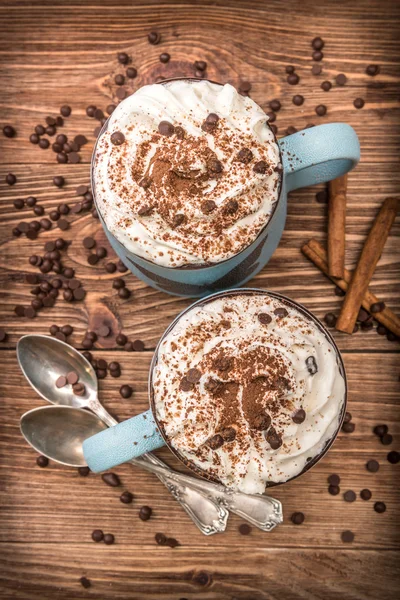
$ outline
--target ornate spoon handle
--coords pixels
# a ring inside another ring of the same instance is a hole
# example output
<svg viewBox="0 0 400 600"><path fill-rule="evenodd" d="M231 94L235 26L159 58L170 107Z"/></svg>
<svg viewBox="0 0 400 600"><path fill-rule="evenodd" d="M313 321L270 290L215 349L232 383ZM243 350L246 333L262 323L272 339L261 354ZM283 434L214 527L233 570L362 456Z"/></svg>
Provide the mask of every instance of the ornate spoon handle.
<svg viewBox="0 0 400 600"><path fill-rule="evenodd" d="M169 476L175 472L162 462L162 461L152 454L148 453L140 458L129 461L132 464L143 468L156 474L160 481L165 485L172 495L181 505L199 529L205 535L210 535L224 531L226 527L229 514L228 510L224 505L203 492L201 489L192 487L186 481L183 485L178 479ZM98 401L90 401L89 408L104 422L110 426L117 424L117 422ZM157 472L154 471L153 465L160 470Z"/></svg>

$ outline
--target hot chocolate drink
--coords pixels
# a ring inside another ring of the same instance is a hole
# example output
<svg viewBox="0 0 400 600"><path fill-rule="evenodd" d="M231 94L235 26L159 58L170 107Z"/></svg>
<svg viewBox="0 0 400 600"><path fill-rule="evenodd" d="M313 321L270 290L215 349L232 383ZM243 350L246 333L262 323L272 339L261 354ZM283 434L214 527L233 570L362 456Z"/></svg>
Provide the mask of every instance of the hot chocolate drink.
<svg viewBox="0 0 400 600"><path fill-rule="evenodd" d="M241 95L230 85L219 85L208 81L176 80L161 85L156 84L143 87L120 104L111 115L106 129L98 141L93 164L93 176L97 207L108 230L122 246L134 255L161 267L177 268L204 267L230 259L252 244L269 222L278 198L282 168L278 145L268 125L266 114L254 101Z"/></svg>
<svg viewBox="0 0 400 600"><path fill-rule="evenodd" d="M284 482L301 473L324 452L339 430L345 409L346 389L343 366L337 350L322 325L301 307L278 295L252 290L239 290L218 295L196 305L184 313L162 339L155 357L151 393L158 425L166 439L179 456L200 472L220 481L227 486L248 493L262 493L267 485Z"/></svg>

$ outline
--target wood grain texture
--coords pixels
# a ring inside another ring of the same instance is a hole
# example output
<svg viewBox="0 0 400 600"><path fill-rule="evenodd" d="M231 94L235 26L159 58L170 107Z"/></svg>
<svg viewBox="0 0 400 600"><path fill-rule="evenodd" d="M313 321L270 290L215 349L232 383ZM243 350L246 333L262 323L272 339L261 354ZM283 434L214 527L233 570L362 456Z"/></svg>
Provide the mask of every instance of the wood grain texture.
<svg viewBox="0 0 400 600"><path fill-rule="evenodd" d="M36 467L34 451L25 444L19 432L20 414L44 402L28 387L16 363L15 344L25 332L47 333L52 323L73 325L72 344L79 348L85 331L105 320L111 325L112 335L96 343L95 356L121 361L122 378L100 380L100 397L109 411L122 420L147 408L147 377L152 351L166 326L191 300L175 298L149 288L131 274L124 277L133 297L124 301L117 296L102 261L90 268L82 241L88 234L109 249L99 222L85 213L71 217L72 227L61 236L72 242L65 254L65 265L73 267L88 292L83 302L69 304L61 300L31 321L15 316L13 306L31 301L25 274L36 270L27 263L31 253L43 254L44 243L62 234L56 226L33 241L12 237L11 230L20 222L34 220L32 210L15 210L13 200L33 195L48 213L61 202L74 203L76 186L89 183L89 164L97 122L86 116L85 107L92 103L103 109L116 97L113 77L124 70L116 61L117 52L128 51L139 74L128 86L132 91L160 76L193 75L193 60L207 60L209 79L237 84L246 79L252 83L251 96L266 110L273 97L283 102L277 117L278 137L284 136L287 127L338 121L350 122L360 136L362 161L348 179L346 226L346 267L353 270L367 234L384 198L399 195L400 95L399 4L377 0L340 1L286 0L213 1L153 0L84 3L80 0L0 1L0 129L9 122L17 129L16 139L0 138L0 325L10 335L0 346L2 369L0 384L0 599L39 600L83 598L141 600L209 599L214 600L391 600L399 596L398 557L400 548L398 466L387 463L386 454L397 447L400 435L399 394L400 346L373 331L350 336L332 332L344 356L349 382L349 406L356 428L352 435L341 433L327 456L305 476L272 491L284 504L284 523L269 535L254 529L248 537L238 535L239 518L231 516L226 533L208 539L201 535L156 477L125 464L117 469L122 481L122 489L106 487L99 476L80 477L75 470L52 464L46 469ZM339 313L342 299L334 295L332 283L301 254L300 246L312 237L326 245L327 205L315 202L320 186L291 193L285 231L280 245L269 264L249 284L287 294L322 318L327 311ZM57 165L53 151L40 149L28 142L34 127L69 103L73 112L59 132L72 136L83 133L89 138L78 165ZM400 311L400 219L396 219L370 286L373 292L399 315ZM371 489L373 499L349 504L327 493L327 476L333 472L341 475L341 491ZM115 334L120 330L145 342L146 352L129 354L115 347ZM311 39L319 34L325 41L322 75L311 75ZM116 534L115 546L92 543L90 533L96 527ZM153 535L159 531L177 538L183 546L173 549L156 547ZM387 423L395 442L385 447L371 431L377 423ZM299 86L287 85L284 66L293 64L301 79ZM140 522L136 513L144 503L153 507L153 519ZM123 382L133 385L134 397L124 401L117 392ZM161 32L162 44L150 47L146 36L152 28ZM307 515L304 525L297 527L290 523L290 514L300 510ZM158 455L176 469L185 468L164 448ZM135 495L132 505L122 505L118 495L127 488ZM364 73L368 63L380 64L381 73L372 79ZM380 461L380 471L371 475L364 466L371 457ZM344 546L339 535L348 528L355 533L354 543ZM59 191L52 183L53 175L64 175L67 185ZM373 511L373 502L383 500L388 510L382 515ZM346 73L349 82L342 88L333 83L337 74ZM17 175L17 184L9 187L3 180L9 171ZM301 93L306 99L300 108L292 104L292 95ZM326 103L327 117L316 117L314 107ZM92 582L91 590L84 590L78 580L85 574ZM352 103L357 96L365 99L365 108L356 111ZM166 66L157 59L162 51L172 55ZM319 87L324 79L334 84L328 94Z"/></svg>

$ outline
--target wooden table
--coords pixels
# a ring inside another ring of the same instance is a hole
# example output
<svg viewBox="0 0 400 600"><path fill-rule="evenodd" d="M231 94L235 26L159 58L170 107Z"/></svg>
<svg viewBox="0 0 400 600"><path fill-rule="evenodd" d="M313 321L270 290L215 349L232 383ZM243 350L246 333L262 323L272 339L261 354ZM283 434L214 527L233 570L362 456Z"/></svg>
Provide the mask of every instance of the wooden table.
<svg viewBox="0 0 400 600"><path fill-rule="evenodd" d="M372 331L352 335L334 334L347 366L350 389L349 406L356 428L353 434L342 433L326 457L305 476L272 492L284 505L284 523L270 534L254 529L248 537L238 534L240 519L232 515L226 533L209 538L202 536L157 478L128 465L116 469L123 483L121 488L107 487L98 476L80 477L76 470L53 464L42 470L36 466L36 455L19 434L19 418L28 409L45 404L27 384L16 363L15 346L20 336L29 332L48 333L51 323L73 325L72 344L80 348L84 332L105 320L112 325L113 335L96 344L95 357L122 362L122 378L100 380L100 396L106 407L121 420L140 412L147 407L147 374L154 345L172 318L191 302L152 290L132 275L124 277L133 297L121 301L111 284L117 275L106 274L103 261L90 268L81 239L92 234L100 245L107 243L99 222L85 212L74 216L72 227L62 235L71 242L64 261L84 283L87 293L84 302L70 303L60 300L33 320L16 317L13 306L31 301L25 274L36 270L27 263L30 255L43 253L43 244L61 235L57 226L33 240L13 237L11 231L20 221L34 219L31 209L15 210L13 200L33 195L48 213L61 202L74 203L76 186L89 183L89 166L95 123L84 114L89 103L105 109L115 92L114 75L123 70L116 60L117 51L128 51L139 74L129 85L133 90L159 76L191 75L195 59L207 60L209 78L238 84L245 79L252 83L251 96L267 110L270 99L280 98L283 104L277 120L280 136L288 128L341 120L352 124L361 138L362 162L349 177L346 264L353 268L367 232L384 198L399 192L398 152L399 148L399 7L388 1L329 2L325 1L157 2L80 3L75 0L52 2L2 1L0 8L1 127L8 122L17 128L17 138L0 137L1 242L0 253L0 317L9 339L1 345L0 498L0 597L27 599L113 598L135 600L195 598L220 600L303 599L392 599L399 590L395 571L399 548L398 465L390 465L385 456L399 445L399 345ZM334 294L333 286L300 252L300 245L311 237L326 241L326 205L315 202L320 186L291 194L285 235L268 266L250 282L253 286L279 291L303 303L321 319L329 311L338 312L341 299ZM68 135L85 134L91 142L83 148L81 164L57 165L54 153L28 143L34 127L65 104L70 104L73 112L60 131ZM372 290L394 310L400 312L398 223L394 226L373 279ZM373 499L349 504L327 493L327 476L333 472L341 474L341 490L370 488ZM311 75L311 40L319 34L325 41L322 75ZM117 349L114 334L121 329L132 339L143 339L146 351L132 354ZM395 443L385 447L371 431L377 423L387 423ZM115 546L93 543L90 533L97 528L116 534ZM179 540L180 548L157 548L153 536L160 531ZM285 66L294 64L301 80L297 87L286 84ZM123 382L134 386L133 398L123 401L117 390ZM143 523L137 516L142 504L153 507L153 518ZM146 34L155 28L163 35L161 45L150 46ZM127 488L136 496L131 506L120 503L119 494ZM296 527L289 519L294 510L305 512L305 524ZM371 457L380 461L380 472L371 475L364 466ZM364 73L368 63L380 64L381 74L372 78ZM341 532L350 528L356 535L353 544L342 544ZM158 454L175 468L183 468L165 449ZM53 175L63 175L67 180L63 190L53 187ZM387 512L378 515L372 508L376 499L386 502ZM327 117L317 117L313 108L320 103L328 105ZM349 82L342 88L333 82L338 73L346 73ZM3 182L8 171L18 176L17 185L9 186ZM295 107L290 100L295 93L306 97L302 107ZM160 52L169 52L172 60L165 66L158 59ZM362 111L352 107L357 96L366 99ZM335 84L328 94L319 87L325 79ZM93 585L86 591L78 580L86 575Z"/></svg>

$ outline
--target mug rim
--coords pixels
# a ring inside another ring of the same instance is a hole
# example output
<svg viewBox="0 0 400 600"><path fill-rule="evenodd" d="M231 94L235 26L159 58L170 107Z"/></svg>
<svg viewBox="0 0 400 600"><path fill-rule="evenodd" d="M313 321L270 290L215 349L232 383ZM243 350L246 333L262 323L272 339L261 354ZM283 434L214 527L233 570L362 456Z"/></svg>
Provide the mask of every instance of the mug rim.
<svg viewBox="0 0 400 600"><path fill-rule="evenodd" d="M283 192L284 185L283 184L285 173L283 167L282 151L275 133L271 128L268 121L266 123L273 136L275 142L278 149L280 162L282 169L279 179L279 190L277 198L267 222L259 232L254 240L241 250L232 256L219 262L206 264L204 263L187 264L176 267L159 265L159 264L147 258L141 256L131 251L109 230L98 205L95 188L95 159L98 143L102 135L107 129L111 115L109 115L102 127L96 139L92 153L90 167L90 183L92 191L94 204L102 224L113 237L123 246L125 250L149 265L154 265L158 268L173 270L195 270L209 268L223 264L239 256L257 242L261 236L269 226L284 195ZM172 81L197 81L195 82L207 81L216 85L224 86L224 84L205 78L188 77L178 77L168 78L150 85L163 85Z"/></svg>
<svg viewBox="0 0 400 600"><path fill-rule="evenodd" d="M303 305L280 293L261 289L245 287L247 288L237 288L216 292L205 297L200 298L178 314L165 330L155 348L149 369L148 386L149 405L158 429L167 447L184 465L201 478L223 485L219 479L203 470L192 461L183 456L178 450L173 447L158 419L155 404L153 384L153 374L157 361L159 349L163 341L183 316L193 308L202 304L207 304L218 297L236 295L265 295L270 296L293 308L311 320L330 343L335 351L340 374L344 380L343 404L340 411L337 428L332 436L325 444L320 453L312 458L299 473L282 482L266 482L265 489L282 485L296 479L307 472L323 458L337 438L343 424L346 412L348 400L348 382L343 359L340 351L333 337L320 320Z"/></svg>

